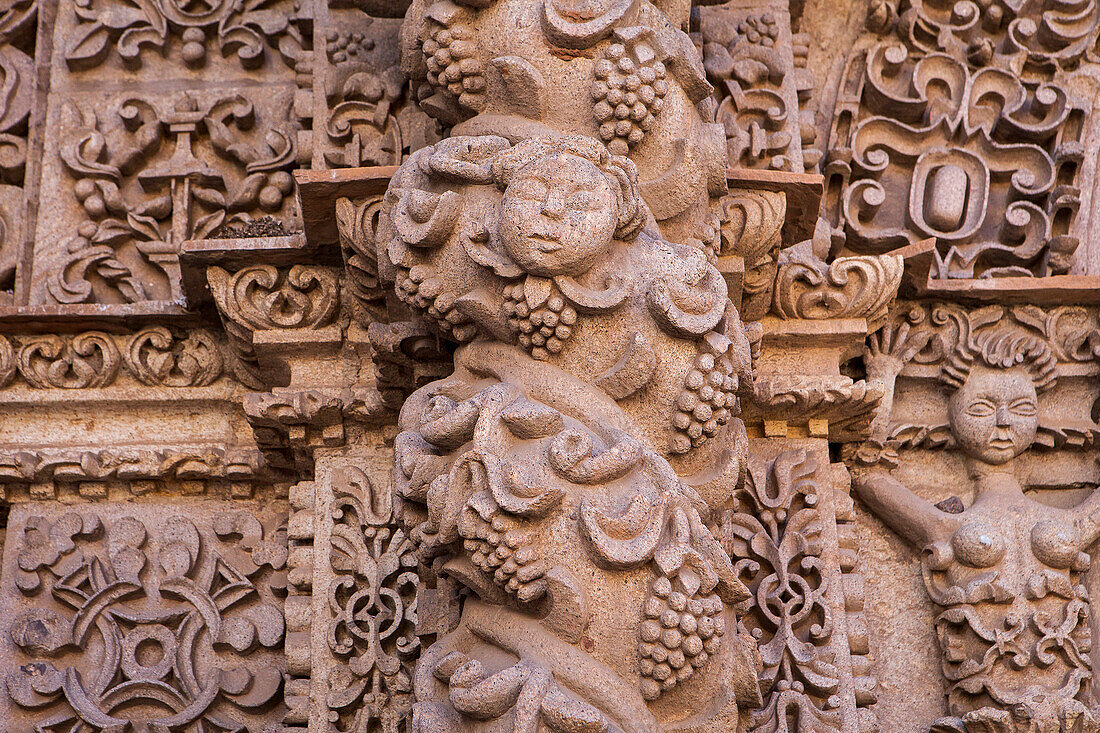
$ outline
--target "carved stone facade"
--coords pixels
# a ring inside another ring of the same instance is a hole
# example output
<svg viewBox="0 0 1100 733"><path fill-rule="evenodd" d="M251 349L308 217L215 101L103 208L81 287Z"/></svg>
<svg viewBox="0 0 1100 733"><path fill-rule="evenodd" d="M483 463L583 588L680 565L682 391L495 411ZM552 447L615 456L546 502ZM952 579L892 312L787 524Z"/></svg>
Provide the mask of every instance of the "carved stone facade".
<svg viewBox="0 0 1100 733"><path fill-rule="evenodd" d="M1100 733L1100 687L1093 682L1099 576L1091 563L1100 534L1100 187L1100 14L1094 1L796 0L57 0L12 0L0 8L0 634L0 733Z"/></svg>

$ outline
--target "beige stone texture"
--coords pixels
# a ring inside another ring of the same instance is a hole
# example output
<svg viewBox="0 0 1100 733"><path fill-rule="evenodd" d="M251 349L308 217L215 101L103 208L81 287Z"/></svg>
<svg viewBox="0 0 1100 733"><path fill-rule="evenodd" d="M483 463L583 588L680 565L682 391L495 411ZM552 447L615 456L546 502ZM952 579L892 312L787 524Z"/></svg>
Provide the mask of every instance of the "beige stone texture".
<svg viewBox="0 0 1100 733"><path fill-rule="evenodd" d="M1100 222L1097 177L1100 12L1094 1L762 0L10 0L0 13L0 733L1100 733L1100 692L1092 681L1100 572L1091 560L1100 531Z"/></svg>

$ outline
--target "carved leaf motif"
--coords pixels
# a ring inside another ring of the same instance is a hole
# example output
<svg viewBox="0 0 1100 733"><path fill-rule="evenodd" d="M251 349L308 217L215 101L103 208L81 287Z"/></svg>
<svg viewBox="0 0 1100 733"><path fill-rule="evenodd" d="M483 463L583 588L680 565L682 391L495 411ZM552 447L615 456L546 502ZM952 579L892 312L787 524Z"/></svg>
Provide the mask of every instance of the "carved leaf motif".
<svg viewBox="0 0 1100 733"><path fill-rule="evenodd" d="M117 347L107 334L100 332L89 332L72 337L52 335L33 337L23 340L18 356L20 373L32 386L40 389L51 388L81 389L107 386L116 377L120 363L120 357Z"/></svg>
<svg viewBox="0 0 1100 733"><path fill-rule="evenodd" d="M749 730L770 733L786 732L789 721L797 721L794 729L841 731L840 712L828 701L840 686L840 672L833 666L829 642L833 629L833 609L826 595L828 586L822 557L825 525L820 500L816 458L804 451L784 451L771 463L763 480L751 469L746 487L737 493L738 507L724 517L719 537L733 560L736 571L752 593L752 602L744 623L757 639L764 667L761 677L765 706L753 712Z"/></svg>
<svg viewBox="0 0 1100 733"><path fill-rule="evenodd" d="M154 386L187 387L207 386L216 380L222 373L223 361L219 347L213 337L207 331L192 331L184 334L162 326L144 330L130 339L124 365L142 383Z"/></svg>

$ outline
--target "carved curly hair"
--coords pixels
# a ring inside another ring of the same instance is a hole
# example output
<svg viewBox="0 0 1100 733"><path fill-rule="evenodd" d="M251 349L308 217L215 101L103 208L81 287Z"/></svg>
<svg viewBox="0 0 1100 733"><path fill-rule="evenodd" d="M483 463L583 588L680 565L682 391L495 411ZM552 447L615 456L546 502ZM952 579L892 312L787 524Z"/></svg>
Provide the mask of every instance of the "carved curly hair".
<svg viewBox="0 0 1100 733"><path fill-rule="evenodd" d="M524 167L545 156L557 154L569 155L589 161L607 178L616 199L618 218L615 236L619 240L628 241L634 239L645 225L648 211L638 190L636 167L633 162L624 157L610 154L606 148L595 139L577 136L568 136L554 139L540 138L525 140L494 157L492 164L493 181L503 191Z"/></svg>
<svg viewBox="0 0 1100 733"><path fill-rule="evenodd" d="M970 338L963 338L942 366L940 380L955 389L961 388L975 363L979 363L994 369L1024 368L1031 377L1037 392L1042 392L1054 385L1056 378L1056 356L1044 339L1015 329L996 327L973 334Z"/></svg>

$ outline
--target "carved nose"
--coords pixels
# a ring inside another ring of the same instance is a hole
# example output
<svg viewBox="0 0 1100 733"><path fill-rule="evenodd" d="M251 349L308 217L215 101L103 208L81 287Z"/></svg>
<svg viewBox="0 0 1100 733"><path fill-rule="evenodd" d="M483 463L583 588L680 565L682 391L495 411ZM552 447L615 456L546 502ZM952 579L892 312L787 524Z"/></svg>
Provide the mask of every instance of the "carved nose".
<svg viewBox="0 0 1100 733"><path fill-rule="evenodd" d="M935 169L928 178L925 199L925 217L927 222L940 231L949 232L959 228L964 220L969 189L969 178L965 170L955 165L944 165Z"/></svg>
<svg viewBox="0 0 1100 733"><path fill-rule="evenodd" d="M542 207L542 214L553 219L561 219L564 215L564 197L552 190L548 195Z"/></svg>
<svg viewBox="0 0 1100 733"><path fill-rule="evenodd" d="M999 406L996 413L998 427L999 426L1007 426L1009 422L1009 412L1007 406Z"/></svg>

